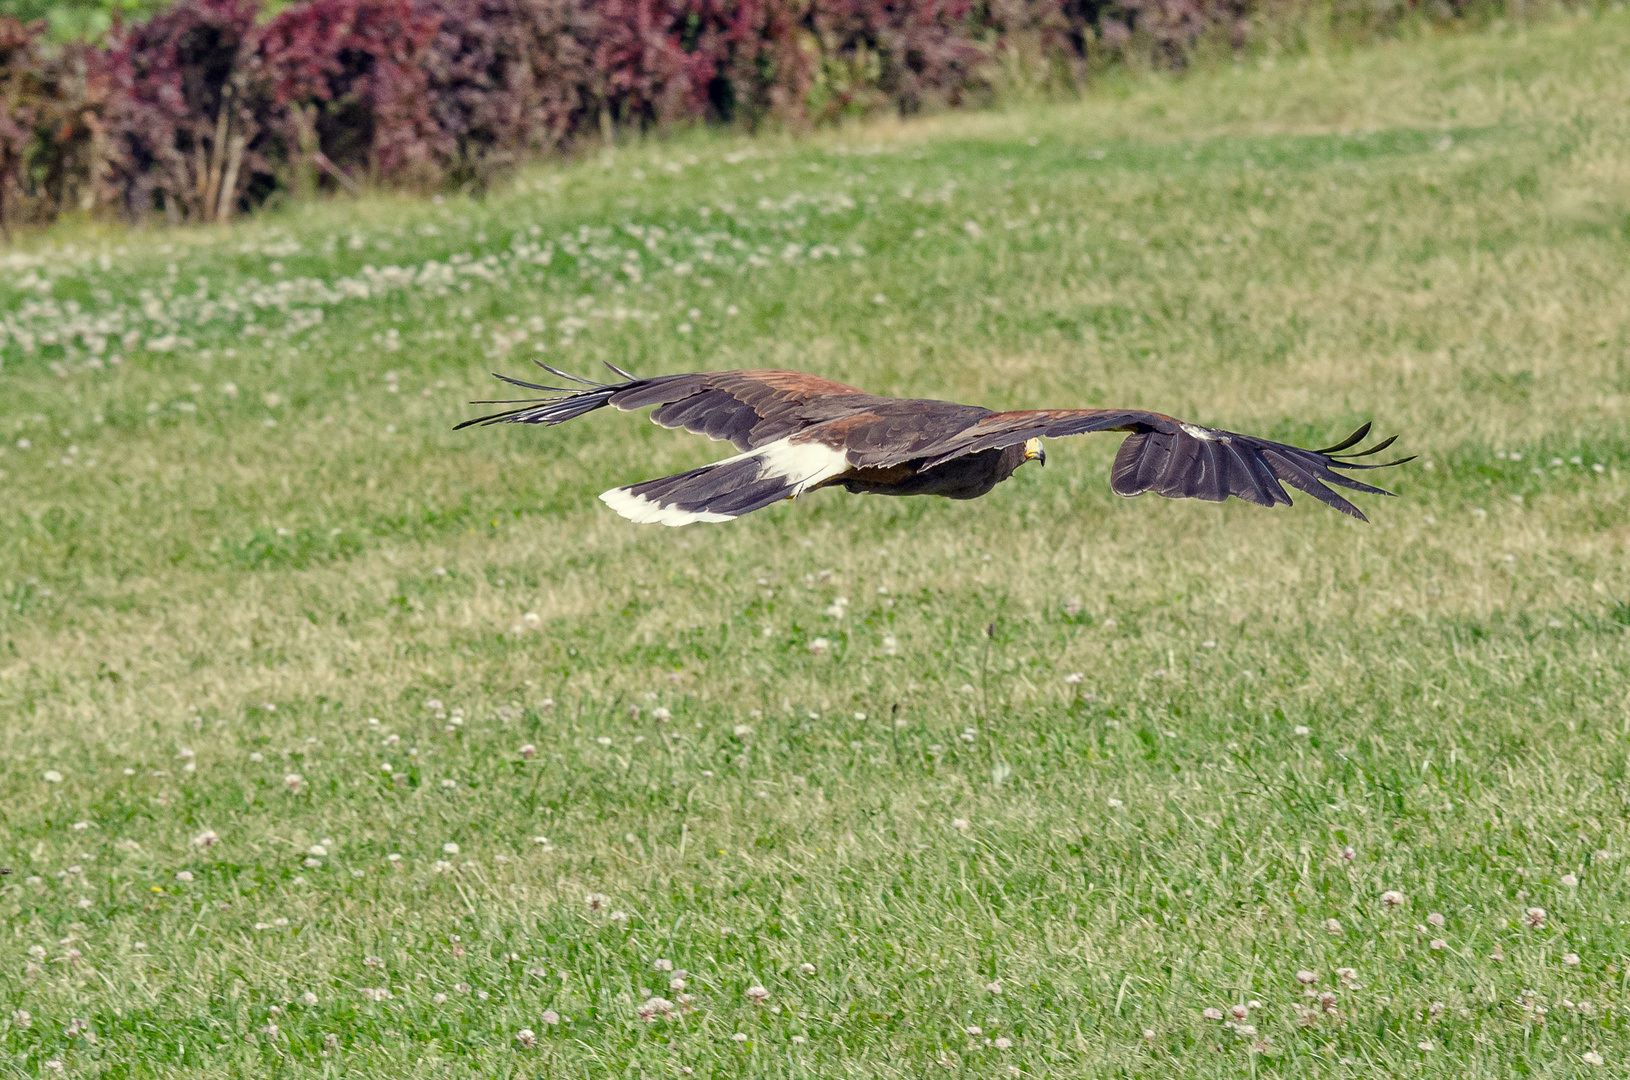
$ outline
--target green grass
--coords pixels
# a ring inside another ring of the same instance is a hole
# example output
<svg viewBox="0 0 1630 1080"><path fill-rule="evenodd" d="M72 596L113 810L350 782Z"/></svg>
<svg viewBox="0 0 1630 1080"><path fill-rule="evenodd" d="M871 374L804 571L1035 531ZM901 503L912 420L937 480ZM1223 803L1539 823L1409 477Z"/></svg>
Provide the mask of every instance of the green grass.
<svg viewBox="0 0 1630 1080"><path fill-rule="evenodd" d="M1091 102L869 127L795 141L683 137L535 173L485 202L336 201L209 232L62 228L4 256L0 510L0 677L5 952L0 1047L9 1074L104 1076L1620 1076L1630 1060L1630 757L1630 16L1607 14L1547 26L1108 87ZM643 373L743 366L793 366L883 392L1011 406L1130 405L1316 445L1371 417L1415 454L1365 527L1304 498L1289 511L1110 495L1113 436L1068 441L975 504L818 494L723 527L635 528L594 500L599 490L722 457L719 445L604 413L555 429L450 431L499 370L523 374L535 354L591 375L602 358ZM645 1024L636 1013L648 993L678 1001L659 959L688 972L689 1010ZM1241 1004L1253 1033L1203 1017Z"/></svg>

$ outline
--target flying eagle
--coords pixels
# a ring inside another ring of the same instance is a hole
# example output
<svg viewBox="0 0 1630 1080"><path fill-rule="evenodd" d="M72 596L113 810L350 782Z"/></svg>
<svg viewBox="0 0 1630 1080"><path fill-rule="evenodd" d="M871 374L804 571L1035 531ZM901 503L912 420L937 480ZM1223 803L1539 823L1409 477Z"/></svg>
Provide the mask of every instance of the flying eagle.
<svg viewBox="0 0 1630 1080"><path fill-rule="evenodd" d="M1027 461L1046 462L1041 439L1103 431L1129 432L1115 459L1110 487L1123 497L1148 493L1221 502L1231 495L1262 506L1290 505L1282 481L1363 522L1366 515L1324 484L1370 494L1392 494L1332 470L1368 470L1401 464L1410 458L1377 465L1356 462L1390 446L1395 436L1360 452L1342 453L1369 435L1368 422L1337 445L1314 451L1184 422L1163 414L1131 409L1072 409L997 411L945 401L880 397L824 378L787 370L737 370L639 378L607 363L621 381L604 385L538 364L576 387L548 386L496 375L510 385L560 396L521 400L472 402L519 406L458 424L458 428L505 423L556 425L608 405L627 412L654 405L653 422L731 442L739 454L693 470L606 491L599 498L627 520L672 526L729 520L821 487L840 485L852 493L907 495L933 494L961 500L983 496Z"/></svg>

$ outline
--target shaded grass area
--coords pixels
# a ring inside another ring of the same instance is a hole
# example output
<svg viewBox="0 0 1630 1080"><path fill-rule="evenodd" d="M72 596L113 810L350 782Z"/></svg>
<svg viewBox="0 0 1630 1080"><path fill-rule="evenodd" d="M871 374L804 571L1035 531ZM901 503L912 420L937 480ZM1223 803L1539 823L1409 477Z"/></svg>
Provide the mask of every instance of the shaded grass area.
<svg viewBox="0 0 1630 1080"><path fill-rule="evenodd" d="M1607 13L1589 20L1124 87L1100 101L852 130L799 143L696 136L532 174L489 200L334 202L216 232L62 231L6 256L0 529L0 702L4 708L7 961L0 1047L16 1072L95 1075L1210 1075L1606 1075L1624 1066L1629 498L1630 280L1629 22ZM879 391L1012 407L1127 404L1315 446L1370 418L1420 456L1361 526L1315 505L1280 511L1110 496L1112 438L1064 442L978 503L815 495L721 528L636 529L602 510L595 492L711 460L720 448L625 417L597 415L554 430L449 430L532 356L588 373L603 359L640 372L791 366Z"/></svg>

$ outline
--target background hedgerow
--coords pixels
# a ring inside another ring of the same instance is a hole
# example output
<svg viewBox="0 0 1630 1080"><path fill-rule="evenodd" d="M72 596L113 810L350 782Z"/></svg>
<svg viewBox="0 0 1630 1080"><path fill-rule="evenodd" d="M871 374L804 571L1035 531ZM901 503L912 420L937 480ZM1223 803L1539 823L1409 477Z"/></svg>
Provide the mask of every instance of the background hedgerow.
<svg viewBox="0 0 1630 1080"><path fill-rule="evenodd" d="M0 232L9 237L12 227L22 222L50 220L65 209L89 209L96 204L99 184L109 158L100 120L110 97L104 53L84 45L48 49L35 28L0 15Z"/></svg>
<svg viewBox="0 0 1630 1080"><path fill-rule="evenodd" d="M0 32L0 188L0 223L48 219L66 209L108 208L132 219L219 221L284 189L300 197L319 187L467 185L484 189L497 173L576 140L685 123L806 125L888 110L903 114L988 101L1002 89L1076 89L1097 68L1127 60L1179 68L1209 39L1234 50L1247 45L1254 27L1275 34L1333 25L1348 37L1393 30L1409 15L1451 21L1467 14L1466 0L1298 6L1297 0L301 0L267 18L256 0L183 0L139 22L114 23L104 46L45 47L44 24L7 20Z"/></svg>

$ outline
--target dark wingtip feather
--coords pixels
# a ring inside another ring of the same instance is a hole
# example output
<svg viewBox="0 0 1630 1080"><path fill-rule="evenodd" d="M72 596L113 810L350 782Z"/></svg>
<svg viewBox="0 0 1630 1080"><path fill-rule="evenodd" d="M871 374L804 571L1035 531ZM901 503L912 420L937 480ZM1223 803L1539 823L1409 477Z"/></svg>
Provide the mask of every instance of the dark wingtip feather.
<svg viewBox="0 0 1630 1080"><path fill-rule="evenodd" d="M607 385L565 372L550 365L541 360L533 359L534 364L556 376L593 388L600 388Z"/></svg>
<svg viewBox="0 0 1630 1080"><path fill-rule="evenodd" d="M1396 442L1398 435L1393 435L1363 451L1356 452L1345 456L1358 457L1367 457L1378 453L1386 449Z"/></svg>
<svg viewBox="0 0 1630 1080"><path fill-rule="evenodd" d="M536 384L527 382L497 373L492 373L495 378L508 384L527 389L549 392L571 393L578 392L570 389L555 387L542 384Z"/></svg>
<svg viewBox="0 0 1630 1080"><path fill-rule="evenodd" d="M1372 422L1366 422L1343 441L1330 447L1312 451L1319 454L1330 455L1345 450L1358 443L1367 437L1372 427Z"/></svg>

